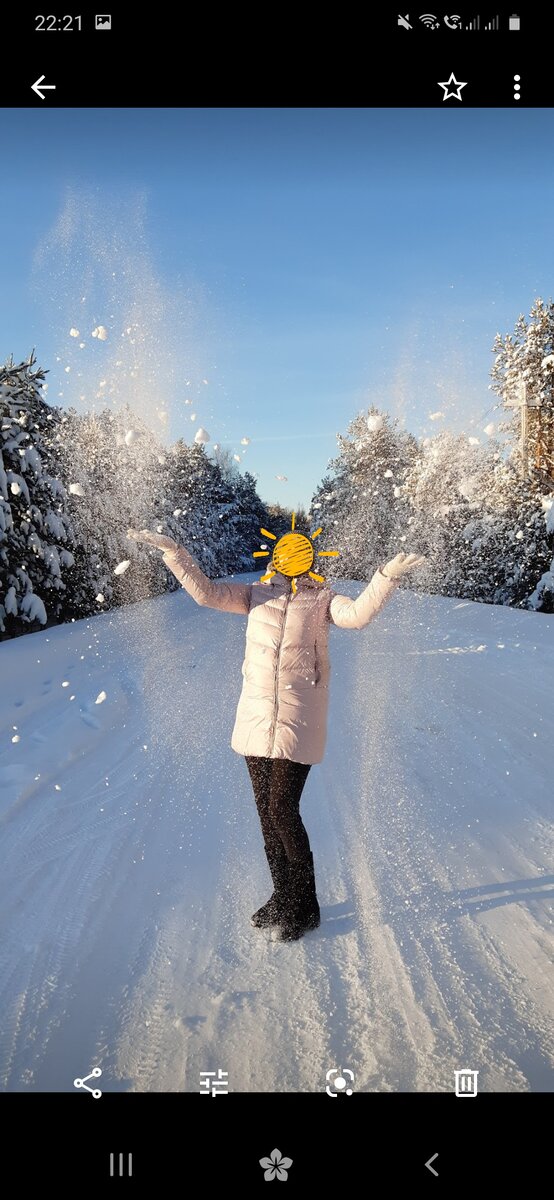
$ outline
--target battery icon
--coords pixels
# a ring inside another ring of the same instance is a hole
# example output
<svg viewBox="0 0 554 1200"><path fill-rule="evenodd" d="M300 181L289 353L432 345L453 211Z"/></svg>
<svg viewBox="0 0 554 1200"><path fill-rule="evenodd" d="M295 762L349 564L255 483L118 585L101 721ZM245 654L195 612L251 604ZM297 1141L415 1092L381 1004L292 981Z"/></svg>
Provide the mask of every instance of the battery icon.
<svg viewBox="0 0 554 1200"><path fill-rule="evenodd" d="M509 31L516 30L520 30L520 17L514 14L509 17Z"/></svg>

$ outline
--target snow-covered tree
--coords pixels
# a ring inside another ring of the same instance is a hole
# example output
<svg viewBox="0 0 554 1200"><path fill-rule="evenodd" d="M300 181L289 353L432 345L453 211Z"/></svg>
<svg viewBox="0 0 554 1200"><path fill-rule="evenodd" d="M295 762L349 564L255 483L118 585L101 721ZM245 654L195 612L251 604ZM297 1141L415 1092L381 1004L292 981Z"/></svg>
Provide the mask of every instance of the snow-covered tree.
<svg viewBox="0 0 554 1200"><path fill-rule="evenodd" d="M513 334L497 334L493 348L495 359L491 372L490 388L509 404L521 398L521 388L525 386L527 400L531 405L528 411L525 462L521 459L520 422L521 409L518 405L508 412L500 428L509 434L512 445L511 456L519 470L530 478L530 486L554 488L554 303L537 298L531 308L529 322L522 313L517 319Z"/></svg>
<svg viewBox="0 0 554 1200"><path fill-rule="evenodd" d="M9 637L64 619L67 579L74 562L72 551L73 531L66 508L67 496L59 477L58 446L56 437L61 421L60 411L47 405L41 393L45 372L37 367L32 353L26 362L16 365L11 361L0 369L0 637Z"/></svg>
<svg viewBox="0 0 554 1200"><path fill-rule="evenodd" d="M71 409L64 419L60 434L63 444L63 472L70 495L71 514L78 541L73 602L75 616L83 616L108 607L143 599L165 590L165 568L145 548L127 540L127 529L139 520L153 528L163 503L163 476L166 458L164 448L138 416L126 405L121 411L79 414ZM141 569L123 570L120 565L128 561Z"/></svg>
<svg viewBox="0 0 554 1200"><path fill-rule="evenodd" d="M313 497L309 515L322 529L320 548L339 550L340 554L328 571L328 576L364 579L385 559L400 549L405 536L408 513L404 491L405 478L417 455L417 443L415 437L398 427L398 421L372 406L367 413L359 413L349 425L346 436L338 435L339 455L330 463L331 473L327 475Z"/></svg>

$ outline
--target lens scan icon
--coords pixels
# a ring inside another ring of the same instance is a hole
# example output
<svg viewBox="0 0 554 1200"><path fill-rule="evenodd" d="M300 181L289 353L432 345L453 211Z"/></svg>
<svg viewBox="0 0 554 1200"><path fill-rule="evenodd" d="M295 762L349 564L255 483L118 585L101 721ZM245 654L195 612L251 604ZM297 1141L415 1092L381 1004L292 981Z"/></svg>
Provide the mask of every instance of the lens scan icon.
<svg viewBox="0 0 554 1200"><path fill-rule="evenodd" d="M335 1098L339 1095L343 1094L348 1096L352 1095L354 1083L354 1074L350 1069L332 1068L326 1074L326 1091L328 1095Z"/></svg>

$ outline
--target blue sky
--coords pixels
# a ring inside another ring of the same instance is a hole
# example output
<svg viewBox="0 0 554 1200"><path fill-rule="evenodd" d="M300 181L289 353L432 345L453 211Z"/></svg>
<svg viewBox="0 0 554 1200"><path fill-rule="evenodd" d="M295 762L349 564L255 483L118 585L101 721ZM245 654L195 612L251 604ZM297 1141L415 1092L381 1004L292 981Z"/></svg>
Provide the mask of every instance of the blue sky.
<svg viewBox="0 0 554 1200"><path fill-rule="evenodd" d="M446 427L486 438L480 431L492 418L488 374L495 331L508 332L537 295L554 298L552 110L230 109L53 110L4 110L5 171L1 194L2 284L0 356L24 357L34 344L40 363L50 369L49 400L85 409L94 393L93 377L114 374L111 402L136 396L143 417L160 406L166 413L165 436L191 438L200 423L257 475L264 500L307 504L336 449L336 435L360 409L377 403L419 437ZM141 348L152 370L147 388L139 379L118 388L114 350L124 315L131 308L143 330ZM83 318L85 348L68 337L82 290L95 297ZM110 341L92 342L86 320L105 323ZM114 294L108 295L106 260L113 257Z"/></svg>

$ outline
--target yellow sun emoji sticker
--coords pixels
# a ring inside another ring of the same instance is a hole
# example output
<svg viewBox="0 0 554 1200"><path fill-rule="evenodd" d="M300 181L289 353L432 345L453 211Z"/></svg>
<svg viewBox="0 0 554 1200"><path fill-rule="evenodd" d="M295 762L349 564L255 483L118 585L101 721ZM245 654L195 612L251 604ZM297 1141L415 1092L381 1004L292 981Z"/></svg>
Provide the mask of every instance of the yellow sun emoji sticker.
<svg viewBox="0 0 554 1200"><path fill-rule="evenodd" d="M274 569L261 576L260 582L267 581L278 572L292 579L292 590L295 594L297 590L296 580L300 575L307 574L316 581L324 582L324 576L316 573L311 569L314 564L314 559L316 552L319 557L335 557L339 555L339 550L315 552L312 542L322 533L322 527L318 528L308 537L295 531L295 514L292 513L291 531L278 540L274 534L263 528L259 528L262 535L277 542L273 552L272 564ZM253 558L269 557L270 551L266 549L253 552Z"/></svg>

